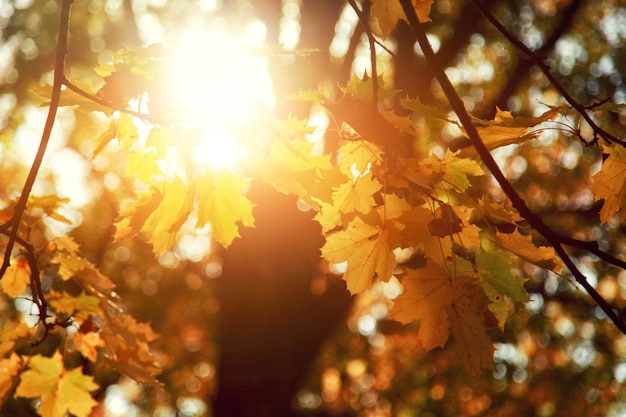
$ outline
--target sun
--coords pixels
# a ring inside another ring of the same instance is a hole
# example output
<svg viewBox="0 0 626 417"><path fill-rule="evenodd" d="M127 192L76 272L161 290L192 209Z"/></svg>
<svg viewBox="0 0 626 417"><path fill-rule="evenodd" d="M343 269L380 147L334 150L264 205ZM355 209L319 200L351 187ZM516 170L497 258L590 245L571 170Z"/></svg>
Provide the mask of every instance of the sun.
<svg viewBox="0 0 626 417"><path fill-rule="evenodd" d="M180 35L174 49L172 64L171 96L174 104L184 120L200 128L204 136L191 152L194 162L198 165L207 165L216 170L227 168L233 169L248 153L240 135L233 133L241 131L241 127L250 122L254 106L261 102L272 108L274 100L271 79L268 71L266 59L251 52L257 45L251 44L246 37L238 38L223 30L213 30L205 32L187 32ZM263 38L258 32L254 38L257 43ZM254 25L245 33L254 32Z"/></svg>

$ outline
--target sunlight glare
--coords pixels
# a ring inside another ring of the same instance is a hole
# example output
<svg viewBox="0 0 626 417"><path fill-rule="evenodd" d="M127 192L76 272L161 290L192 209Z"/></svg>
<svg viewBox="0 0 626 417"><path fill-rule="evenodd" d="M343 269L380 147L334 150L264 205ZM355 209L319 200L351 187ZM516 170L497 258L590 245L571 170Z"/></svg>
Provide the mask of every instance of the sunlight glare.
<svg viewBox="0 0 626 417"><path fill-rule="evenodd" d="M233 169L238 162L247 156L246 148L234 132L249 123L256 105L260 102L271 108L274 104L274 98L266 61L263 57L253 55L249 47L223 30L215 29L206 33L189 32L181 35L174 55L172 91L172 97L184 120L202 128L204 137L191 152L195 163L200 166L208 165L215 169L220 170L227 167ZM249 32L263 33L256 22Z"/></svg>

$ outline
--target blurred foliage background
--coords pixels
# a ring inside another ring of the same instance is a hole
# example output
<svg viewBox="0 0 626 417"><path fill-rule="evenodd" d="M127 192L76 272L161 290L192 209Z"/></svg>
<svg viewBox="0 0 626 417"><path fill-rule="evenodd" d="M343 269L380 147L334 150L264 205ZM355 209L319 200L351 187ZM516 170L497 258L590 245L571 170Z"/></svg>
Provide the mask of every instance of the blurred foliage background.
<svg viewBox="0 0 626 417"><path fill-rule="evenodd" d="M449 348L425 353L414 340L415 329L387 320L387 311L400 289L393 281L377 286L368 297L349 299L339 278L310 257L319 245L319 234L306 215L299 214L292 199L259 193L259 228L248 231L227 253L213 246L206 235L189 231L175 250L155 259L149 246L137 240L112 245L111 237L120 199L132 191L132 180L123 176L123 156L111 152L89 161L98 138L96 117L64 108L36 191L54 191L73 200L66 214L77 225L70 231L89 259L114 280L128 310L139 320L149 321L160 336L154 347L163 368L162 387L141 386L106 369L92 369L103 390L97 394L104 402L95 415L118 416L180 416L225 415L230 407L240 407L233 415L388 416L621 416L626 414L626 340L572 280L551 275L531 264L517 266L527 276L531 302L519 306L503 333L494 333L496 371L475 382L458 364ZM316 48L320 51L305 57L267 57L267 67L272 81L275 115L322 118L319 109L286 98L301 89L320 88L336 98L351 76L370 72L369 46L353 10L342 0L76 0L72 8L67 76L87 81L87 69L110 62L113 52L126 45L147 45L174 40L181 31L223 29L240 35L255 28L260 44L281 45L286 49ZM546 60L561 83L583 105L626 102L623 72L626 67L626 3L621 0L482 0L492 13L529 47ZM435 0L427 29L431 43L471 114L485 118L494 117L496 105L517 115L538 115L562 99L537 68L484 20L470 1ZM597 241L603 249L620 257L626 247L623 225L614 222L598 228L598 206L593 204L589 179L602 161L602 148L586 145L592 140L588 127L574 113L548 125L537 140L499 150L496 157L527 203L551 225L573 237ZM45 113L28 89L51 81L60 2L52 0L0 1L0 189L5 200L19 193L38 141ZM380 50L378 66L387 86L443 110L449 108L407 26L402 24L383 43L397 55L392 57ZM619 310L626 308L626 273L582 252L576 260L600 293ZM460 132L446 126L428 123L418 117L416 145L440 149L453 145ZM624 137L624 112L595 111L593 116L618 137ZM29 313L23 304L0 300L0 323ZM6 404L5 415L31 415L21 403ZM500 195L494 184L480 184L494 194ZM273 259L269 271L260 267L264 259ZM278 232L285 240L267 243ZM281 307L267 314L270 305ZM269 297L258 303L259 293Z"/></svg>

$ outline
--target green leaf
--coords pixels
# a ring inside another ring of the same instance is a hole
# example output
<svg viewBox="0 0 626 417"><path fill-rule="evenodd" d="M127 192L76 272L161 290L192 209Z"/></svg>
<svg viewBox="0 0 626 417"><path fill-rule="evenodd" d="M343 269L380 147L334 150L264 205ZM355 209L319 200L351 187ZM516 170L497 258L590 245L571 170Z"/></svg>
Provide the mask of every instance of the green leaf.
<svg viewBox="0 0 626 417"><path fill-rule="evenodd" d="M487 250L481 247L476 254L476 263L479 274L479 283L484 289L490 300L497 301L505 296L517 302L525 302L529 300L528 294L523 284L525 280L514 272L515 258L510 252L496 249L492 250Z"/></svg>

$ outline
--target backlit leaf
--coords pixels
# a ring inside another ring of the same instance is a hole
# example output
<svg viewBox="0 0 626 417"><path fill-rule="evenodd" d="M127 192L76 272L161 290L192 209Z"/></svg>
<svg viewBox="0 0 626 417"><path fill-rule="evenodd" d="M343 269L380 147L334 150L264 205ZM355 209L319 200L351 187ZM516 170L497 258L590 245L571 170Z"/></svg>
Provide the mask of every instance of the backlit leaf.
<svg viewBox="0 0 626 417"><path fill-rule="evenodd" d="M517 229L510 233L497 233L497 237L500 244L506 249L514 253L527 261L548 269L558 271L563 265L556 253L554 248L545 246L535 246L530 235L521 235Z"/></svg>
<svg viewBox="0 0 626 417"><path fill-rule="evenodd" d="M359 218L355 218L346 229L331 234L326 237L326 242L322 249L322 256L331 263L339 263L347 261L347 269L343 276L349 291L353 294L361 293L370 287L375 273L381 280L386 281L390 278L396 263L394 255L388 241L389 231L378 226L367 224Z"/></svg>
<svg viewBox="0 0 626 417"><path fill-rule="evenodd" d="M77 350L86 358L93 363L96 363L97 357L97 348L101 348L105 346L105 343L98 333L92 332L84 333L79 331L74 334L73 338L74 344Z"/></svg>
<svg viewBox="0 0 626 417"><path fill-rule="evenodd" d="M377 22L378 26L383 37L386 37L395 27L399 19L407 20L399 0L372 0L371 12L372 16ZM419 20L422 22L426 22L430 21L430 10L433 0L413 0L412 2Z"/></svg>
<svg viewBox="0 0 626 417"><path fill-rule="evenodd" d="M490 369L494 367L493 358L494 348L493 343L486 331L493 321L492 314L487 307L489 301L480 286L461 282L454 284L454 296L451 304L446 307L459 358L474 377L478 377L482 372L483 366Z"/></svg>
<svg viewBox="0 0 626 417"><path fill-rule="evenodd" d="M394 300L394 305L390 313L390 317L405 324L414 321L419 321L420 325L418 337L423 347L427 350L444 346L450 334L450 325L446 308L452 301L452 280L447 271L429 259L425 267L417 270L409 269L402 281L403 293Z"/></svg>
<svg viewBox="0 0 626 417"><path fill-rule="evenodd" d="M339 149L339 153L342 154L341 159L340 166L344 172L348 172L353 165L357 172L364 173L371 163L381 163L383 151L377 145L364 141L353 141L345 144Z"/></svg>
<svg viewBox="0 0 626 417"><path fill-rule="evenodd" d="M100 300L98 297L86 294L83 292L76 296L73 296L64 292L51 291L47 298L49 304L57 313L61 313L67 316L71 316L80 324L91 316L97 316L101 314Z"/></svg>
<svg viewBox="0 0 626 417"><path fill-rule="evenodd" d="M11 264L6 271L4 276L0 282L2 287L2 291L9 296L15 298L19 296L25 292L30 283L30 276L31 272L27 261L23 260L17 261L13 260Z"/></svg>
<svg viewBox="0 0 626 417"><path fill-rule="evenodd" d="M110 317L100 334L104 342L105 358L107 363L125 375L139 382L158 384L156 377L160 371L157 361L150 353L149 344L157 338L148 324L138 322L132 317L126 314Z"/></svg>
<svg viewBox="0 0 626 417"><path fill-rule="evenodd" d="M369 213L376 204L373 197L373 195L382 189L382 184L370 174L359 177L352 181L343 184L333 192L333 197L334 205L338 207L341 212L348 213L356 211L365 214Z"/></svg>
<svg viewBox="0 0 626 417"><path fill-rule="evenodd" d="M7 395L13 388L17 379L16 377L22 368L22 361L18 355L14 352L12 352L9 358L0 359L0 407L3 404Z"/></svg>
<svg viewBox="0 0 626 417"><path fill-rule="evenodd" d="M510 252L496 249L492 250L486 250L481 247L476 254L476 263L479 273L479 283L484 289L490 300L495 301L504 296L511 298L513 301L522 302L528 301L528 294L523 284L525 280L514 272L515 258Z"/></svg>
<svg viewBox="0 0 626 417"><path fill-rule="evenodd" d="M254 206L245 195L247 181L242 177L223 169L218 175L207 171L196 179L196 188L199 194L198 213L198 228L208 223L211 225L213 236L217 242L226 247L230 245L235 238L239 236L239 224L249 227L255 225L252 210Z"/></svg>
<svg viewBox="0 0 626 417"><path fill-rule="evenodd" d="M621 146L611 148L605 147L604 152L610 155L604 162L601 169L593 178L592 190L594 194L596 201L604 199L604 202L600 211L600 219L602 223L608 222L615 214L619 213L619 220L622 221L626 220L626 210L622 210L622 207L626 206L626 149Z"/></svg>
<svg viewBox="0 0 626 417"><path fill-rule="evenodd" d="M39 355L32 356L28 362L28 369L21 374L20 382L15 391L15 397L40 398L38 413L41 417L64 417L68 412L78 417L88 417L96 403L89 392L97 389L98 385L93 382L93 377L84 375L79 367L69 371L65 370L61 354L57 350L52 357L46 357Z"/></svg>
<svg viewBox="0 0 626 417"><path fill-rule="evenodd" d="M9 325L5 328L1 329L0 334L0 357L5 357L10 352L14 351L26 343L32 336L32 331L25 323L20 321L19 323Z"/></svg>

